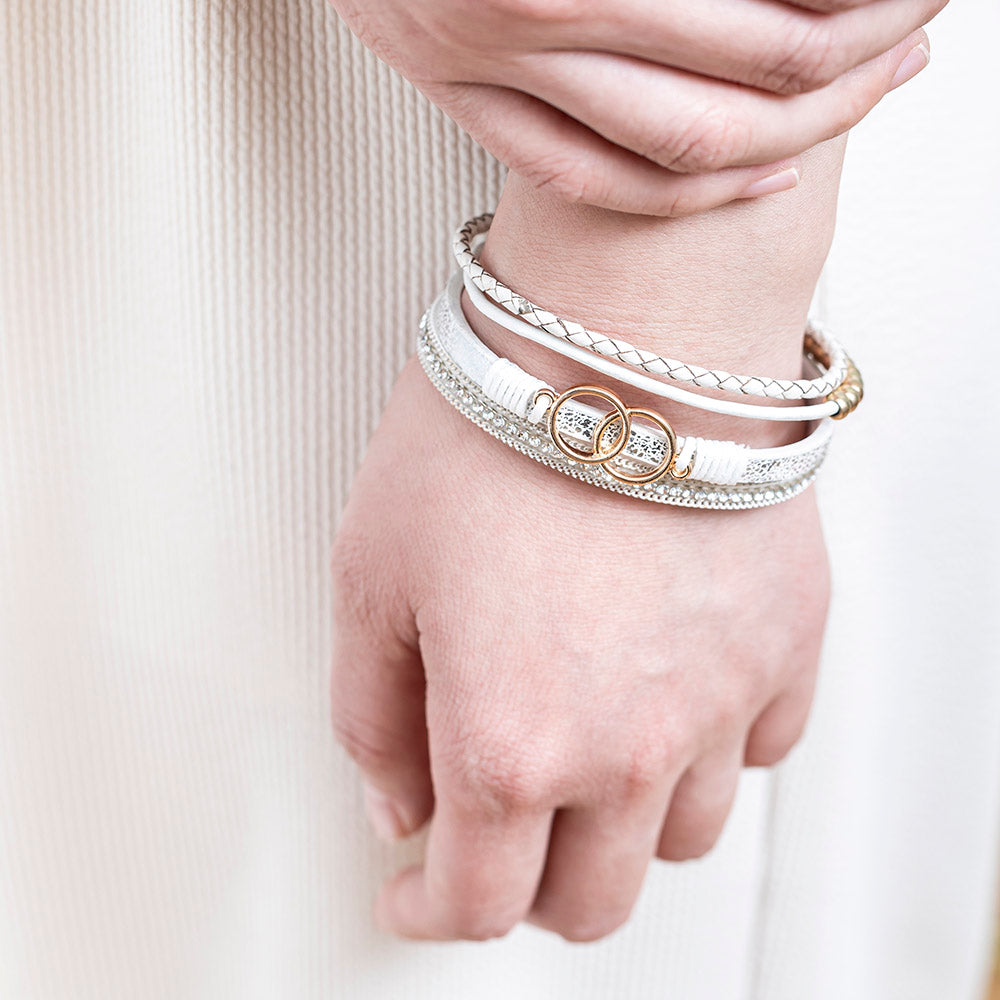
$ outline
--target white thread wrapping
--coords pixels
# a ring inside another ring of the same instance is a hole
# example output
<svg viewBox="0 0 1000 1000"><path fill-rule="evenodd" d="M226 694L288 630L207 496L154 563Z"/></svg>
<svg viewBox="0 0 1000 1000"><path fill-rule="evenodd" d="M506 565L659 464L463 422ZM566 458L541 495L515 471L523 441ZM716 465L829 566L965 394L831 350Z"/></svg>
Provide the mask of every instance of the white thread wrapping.
<svg viewBox="0 0 1000 1000"><path fill-rule="evenodd" d="M745 473L750 449L745 445L728 441L699 438L685 438L684 445L686 449L690 441L694 449L694 460L691 472L692 478L722 485L734 485L741 482Z"/></svg>
<svg viewBox="0 0 1000 1000"><path fill-rule="evenodd" d="M482 391L493 401L523 418L536 411L541 405L541 414L546 410L543 399L533 406L532 402L539 389L548 388L545 382L528 374L507 359L499 358L490 365L483 380ZM537 422L538 416L532 421Z"/></svg>

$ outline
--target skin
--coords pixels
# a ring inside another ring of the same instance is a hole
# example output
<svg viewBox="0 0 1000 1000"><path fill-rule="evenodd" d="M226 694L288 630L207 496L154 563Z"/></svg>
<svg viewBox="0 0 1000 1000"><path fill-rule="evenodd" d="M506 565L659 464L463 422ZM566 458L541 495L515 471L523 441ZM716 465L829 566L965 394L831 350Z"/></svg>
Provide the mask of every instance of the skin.
<svg viewBox="0 0 1000 1000"><path fill-rule="evenodd" d="M828 567L813 490L771 509L725 513L664 507L594 489L533 462L475 428L440 397L412 358L401 374L355 483L333 550L334 603L333 721L339 738L365 774L372 817L384 835L403 835L430 821L424 862L392 877L375 902L379 923L408 938L483 939L502 935L524 919L578 942L601 938L626 921L652 858L683 860L707 852L723 828L743 765L773 765L795 744L808 718L828 600ZM803 181L794 191L680 220L627 216L564 201L512 174L482 255L489 269L532 298L588 325L711 366L797 377L808 305L832 238L843 139L803 153ZM652 405L684 432L772 444L795 437L795 426L733 420L623 391L630 405ZM590 371L471 315L475 327L491 347L560 387L594 379Z"/></svg>
<svg viewBox="0 0 1000 1000"><path fill-rule="evenodd" d="M669 216L686 216L741 198L759 196L795 186L798 154L853 127L885 94L926 66L926 35L920 30L945 4L945 0L812 0L796 4L765 0L714 0L709 9L699 0L331 0L339 13L367 46L406 77L497 158L535 185L561 197L624 212Z"/></svg>
<svg viewBox="0 0 1000 1000"><path fill-rule="evenodd" d="M829 595L828 565L812 490L778 507L733 514L668 508L601 492L544 468L471 427L430 385L412 358L402 373L356 480L333 550L335 642L331 688L334 730L365 775L366 804L377 833L391 840L429 824L425 858L383 885L374 913L384 927L409 938L482 939L503 935L523 919L579 942L603 937L628 918L650 860L695 858L713 846L728 814L742 766L775 764L795 745L809 713ZM335 0L336 8L362 40L512 169L482 258L497 276L550 310L662 352L713 367L799 377L802 328L833 229L843 134L887 93L927 64L926 24L945 0L718 0L708 18L697 0L595 2L580 0ZM684 433L730 438L763 448L793 439L794 425L737 421L629 393L628 404L655 408ZM470 313L470 322L493 349L559 386L594 380L591 373Z"/></svg>

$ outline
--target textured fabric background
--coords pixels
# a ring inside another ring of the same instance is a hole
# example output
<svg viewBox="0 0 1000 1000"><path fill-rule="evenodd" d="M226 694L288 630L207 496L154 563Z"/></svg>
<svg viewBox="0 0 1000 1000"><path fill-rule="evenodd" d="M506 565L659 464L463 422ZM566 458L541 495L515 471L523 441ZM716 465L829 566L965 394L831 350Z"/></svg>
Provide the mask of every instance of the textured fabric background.
<svg viewBox="0 0 1000 1000"><path fill-rule="evenodd" d="M608 940L581 948L527 926L488 946L403 944L372 929L369 904L382 877L420 853L420 842L382 848L365 827L355 770L332 740L326 716L329 542L366 439L412 342L419 313L449 272L448 235L456 223L495 204L502 171L353 40L323 0L5 0L0 5L0 997L7 1000L207 998L593 1000L975 1000L985 977L997 856L1000 776L995 425L986 377L997 337L1000 144L993 53L1000 17L995 0L961 0L935 26L933 67L887 101L852 138L839 233L820 298L823 312L852 346L870 387L862 415L844 425L821 483L837 588L817 708L805 742L776 773L747 773L723 842L707 860L682 866L655 865L630 925Z"/></svg>

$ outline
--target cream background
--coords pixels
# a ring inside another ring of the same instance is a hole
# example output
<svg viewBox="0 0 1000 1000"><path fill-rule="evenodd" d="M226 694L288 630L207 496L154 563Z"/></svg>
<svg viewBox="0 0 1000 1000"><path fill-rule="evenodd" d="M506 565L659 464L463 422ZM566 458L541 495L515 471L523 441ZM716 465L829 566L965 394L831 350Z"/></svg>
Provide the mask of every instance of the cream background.
<svg viewBox="0 0 1000 1000"><path fill-rule="evenodd" d="M353 41L323 0L8 0L0 6L0 998L312 998L800 1000L974 1000L985 977L996 872L1000 778L995 421L987 378L997 336L1000 147L994 63L1000 8L993 0L957 0L933 28L933 67L879 108L852 138L838 235L820 295L824 314L852 346L870 387L863 414L845 424L820 485L837 582L823 680L807 740L776 773L748 773L722 843L703 863L655 867L630 925L601 944L575 947L527 926L491 945L412 945L376 933L368 906L380 880L421 847L381 848L365 828L355 770L332 740L326 718L329 541L363 446L415 334L416 317L447 275L451 227L496 202L501 170Z"/></svg>

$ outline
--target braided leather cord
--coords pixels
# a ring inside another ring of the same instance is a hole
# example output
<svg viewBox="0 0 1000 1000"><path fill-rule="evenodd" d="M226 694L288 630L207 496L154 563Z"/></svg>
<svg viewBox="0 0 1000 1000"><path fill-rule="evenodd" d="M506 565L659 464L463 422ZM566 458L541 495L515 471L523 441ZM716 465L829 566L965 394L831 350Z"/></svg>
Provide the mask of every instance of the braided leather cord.
<svg viewBox="0 0 1000 1000"><path fill-rule="evenodd" d="M739 375L720 370L712 370L660 356L604 334L588 330L579 323L562 319L536 305L506 286L480 264L471 244L475 237L488 231L493 218L493 213L485 213L467 222L455 234L453 248L459 264L477 288L505 310L549 334L566 340L596 354L614 359L628 366L677 381L726 392L778 399L801 400L824 397L841 385L848 373L849 360L842 346L814 321L810 321L805 340L809 347L804 350L807 358L823 370L819 378L787 380L754 375Z"/></svg>

